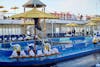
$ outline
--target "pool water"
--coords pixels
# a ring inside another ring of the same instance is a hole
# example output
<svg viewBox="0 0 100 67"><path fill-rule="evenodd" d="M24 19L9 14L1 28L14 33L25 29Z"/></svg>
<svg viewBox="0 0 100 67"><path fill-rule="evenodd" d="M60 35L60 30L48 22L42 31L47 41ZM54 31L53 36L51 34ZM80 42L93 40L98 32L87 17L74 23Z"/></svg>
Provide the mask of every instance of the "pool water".
<svg viewBox="0 0 100 67"><path fill-rule="evenodd" d="M72 60L64 61L64 62L61 62L54 65L52 65L52 67L65 67L66 66L66 67L94 67L94 66L96 63L100 63L100 53L95 53L96 56L96 58L95 57L94 54L91 54L87 56L79 57L80 58L72 59ZM96 58L98 58L96 59Z"/></svg>
<svg viewBox="0 0 100 67"><path fill-rule="evenodd" d="M52 59L66 56L79 53L86 51L88 51L92 50L96 48L100 48L100 46L98 46L94 47L94 44L91 43L92 39L93 38L87 37L85 37L85 39L86 43L84 43L79 42L79 43L74 46L76 47L71 46L73 47L67 48L64 46L67 44L61 44L63 45L59 44L52 46L53 49L55 47L59 49L57 50L59 50L61 54L60 55L56 55L45 57L40 58L42 59L38 58L34 60L41 60L39 61L47 59L48 57L48 59ZM3 48L0 52L0 62L3 62L1 61L6 62L14 62L17 60L15 59L11 59L9 58L12 52L12 49L9 50L7 49L4 50ZM60 42L65 41L63 42L68 41L70 41L70 38L53 38L55 39L50 39L57 42L60 41ZM20 59L21 62L25 61L23 62L27 61L31 61L35 59L33 58L28 58L24 59ZM21 43L20 42L21 46L22 46L26 47L24 46L29 42L25 42L23 43L25 44ZM29 43L32 43L34 41L30 41ZM83 47L82 45L83 44Z"/></svg>

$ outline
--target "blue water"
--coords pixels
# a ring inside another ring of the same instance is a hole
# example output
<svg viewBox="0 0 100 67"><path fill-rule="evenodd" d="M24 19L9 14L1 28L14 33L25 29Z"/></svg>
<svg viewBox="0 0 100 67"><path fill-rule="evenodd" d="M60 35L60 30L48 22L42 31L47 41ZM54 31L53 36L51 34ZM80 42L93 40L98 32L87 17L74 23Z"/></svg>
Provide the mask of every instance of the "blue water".
<svg viewBox="0 0 100 67"><path fill-rule="evenodd" d="M65 44L63 45L64 44L60 45L62 44L58 45L60 44L56 45L52 46L54 47L57 47L59 50L61 54L60 55L56 55L55 57L55 55L47 57L44 57L40 59L38 58L34 60L41 60L42 59L43 60L49 58L50 59L57 58L70 55L80 53L85 51L89 51L95 49L96 48L100 48L100 46L93 46L95 45L91 43L92 39L93 38L87 37L86 37L84 42L87 42L85 43L78 42L82 44L80 45L81 44L77 44L75 47L65 48ZM5 52L2 52L1 50L0 54L1 52L0 57L1 55L0 59L1 63L2 61L7 62L12 62L17 60L15 59L11 59L13 60L9 59L10 54L11 56L11 51L6 52L8 51L6 49ZM60 38L55 38L51 40L56 41L64 42L69 41L71 40L68 38L62 38L58 39ZM20 59L20 61L30 61L35 59L33 58L28 58L24 59ZM22 45L25 46L27 42L23 42L26 43ZM31 41L28 43L33 43ZM21 42L20 44L22 44ZM83 43L83 47L82 45ZM64 63L66 63L65 61ZM59 65L57 66L59 67ZM68 61L67 60L67 62L68 62Z"/></svg>
<svg viewBox="0 0 100 67"><path fill-rule="evenodd" d="M96 63L100 63L100 53L95 53L96 57L96 59L94 55L95 54L89 54L91 55L81 57L74 59L62 62L56 64L51 67L93 67Z"/></svg>

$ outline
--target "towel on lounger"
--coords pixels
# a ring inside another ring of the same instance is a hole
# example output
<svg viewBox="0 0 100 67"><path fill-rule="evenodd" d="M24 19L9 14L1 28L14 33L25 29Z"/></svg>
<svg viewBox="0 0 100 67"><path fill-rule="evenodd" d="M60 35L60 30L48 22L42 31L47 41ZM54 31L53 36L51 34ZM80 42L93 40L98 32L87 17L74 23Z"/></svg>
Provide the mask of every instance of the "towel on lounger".
<svg viewBox="0 0 100 67"><path fill-rule="evenodd" d="M29 52L29 56L35 57L33 56L35 56L35 52L34 54L33 50L30 50Z"/></svg>
<svg viewBox="0 0 100 67"><path fill-rule="evenodd" d="M10 57L18 57L18 55L16 51L14 50L11 55Z"/></svg>
<svg viewBox="0 0 100 67"><path fill-rule="evenodd" d="M27 56L24 50L22 50L20 54L21 57L26 57Z"/></svg>

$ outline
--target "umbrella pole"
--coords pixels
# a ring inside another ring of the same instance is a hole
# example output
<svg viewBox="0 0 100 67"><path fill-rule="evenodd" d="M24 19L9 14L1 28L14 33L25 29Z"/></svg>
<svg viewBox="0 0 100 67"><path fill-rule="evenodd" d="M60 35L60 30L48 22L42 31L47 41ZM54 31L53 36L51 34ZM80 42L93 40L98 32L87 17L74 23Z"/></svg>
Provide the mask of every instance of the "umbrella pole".
<svg viewBox="0 0 100 67"><path fill-rule="evenodd" d="M8 30L10 38L10 42L11 42L11 38L10 31L10 25L8 25Z"/></svg>
<svg viewBox="0 0 100 67"><path fill-rule="evenodd" d="M10 33L11 37L13 34L13 27L13 23L11 23L11 31L12 33ZM12 37L11 40L12 42Z"/></svg>
<svg viewBox="0 0 100 67"><path fill-rule="evenodd" d="M43 22L44 20L43 25L44 26L43 33L44 31L43 36L43 41L46 36L46 22L44 17L44 19ZM43 11L45 14L45 8L44 6Z"/></svg>
<svg viewBox="0 0 100 67"><path fill-rule="evenodd" d="M2 34L3 38L2 42L4 43L4 35L3 30L4 32L3 25L2 23Z"/></svg>
<svg viewBox="0 0 100 67"><path fill-rule="evenodd" d="M43 44L42 47L44 45L45 41L44 40L46 36L46 22L44 17L43 22L43 28L44 26L43 30L43 34L41 35L43 35L42 40ZM43 7L42 11L45 13L45 7Z"/></svg>
<svg viewBox="0 0 100 67"><path fill-rule="evenodd" d="M71 34L73 37L72 29L73 31L73 27L71 27Z"/></svg>
<svg viewBox="0 0 100 67"><path fill-rule="evenodd" d="M93 37L94 35L94 24L93 26Z"/></svg>
<svg viewBox="0 0 100 67"><path fill-rule="evenodd" d="M3 40L2 40L4 44L4 35L3 30L4 32L3 25L2 23L2 32Z"/></svg>
<svg viewBox="0 0 100 67"><path fill-rule="evenodd" d="M24 28L23 33L22 35L25 35L26 33L26 27L25 23L26 19L24 19L23 23L24 21L23 30ZM25 39L24 38L24 40L25 40Z"/></svg>
<svg viewBox="0 0 100 67"><path fill-rule="evenodd" d="M16 35L17 24L16 26L15 24L15 28L14 31L15 29L14 35Z"/></svg>
<svg viewBox="0 0 100 67"><path fill-rule="evenodd" d="M5 32L6 32L6 28L4 23L4 31ZM4 42L5 44L5 35L7 34L4 33Z"/></svg>
<svg viewBox="0 0 100 67"><path fill-rule="evenodd" d="M36 30L35 26L36 28L37 19L34 19L35 24L34 27L34 47L35 57L36 55Z"/></svg>
<svg viewBox="0 0 100 67"><path fill-rule="evenodd" d="M36 28L34 26L34 50L36 56Z"/></svg>
<svg viewBox="0 0 100 67"><path fill-rule="evenodd" d="M26 10L26 9L24 6L24 14Z"/></svg>
<svg viewBox="0 0 100 67"><path fill-rule="evenodd" d="M53 22L51 23L52 25L52 39L53 37Z"/></svg>

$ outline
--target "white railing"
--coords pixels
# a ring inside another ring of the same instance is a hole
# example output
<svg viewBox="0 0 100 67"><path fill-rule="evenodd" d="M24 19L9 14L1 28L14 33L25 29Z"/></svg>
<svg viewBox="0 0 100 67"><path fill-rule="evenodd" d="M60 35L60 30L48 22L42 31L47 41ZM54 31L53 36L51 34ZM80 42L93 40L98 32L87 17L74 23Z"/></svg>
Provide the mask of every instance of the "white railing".
<svg viewBox="0 0 100 67"><path fill-rule="evenodd" d="M2 19L1 21L0 19L0 24L21 24L19 23L23 22L23 20L19 20L15 19L17 20L7 19Z"/></svg>

